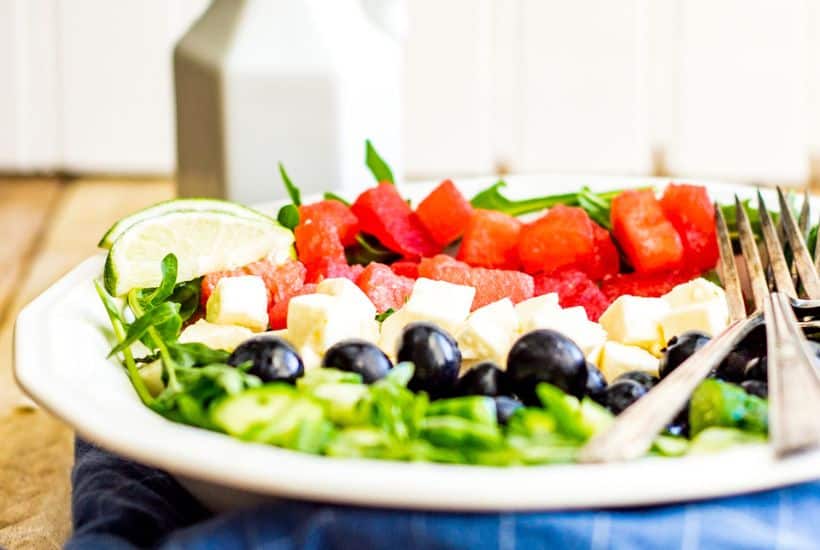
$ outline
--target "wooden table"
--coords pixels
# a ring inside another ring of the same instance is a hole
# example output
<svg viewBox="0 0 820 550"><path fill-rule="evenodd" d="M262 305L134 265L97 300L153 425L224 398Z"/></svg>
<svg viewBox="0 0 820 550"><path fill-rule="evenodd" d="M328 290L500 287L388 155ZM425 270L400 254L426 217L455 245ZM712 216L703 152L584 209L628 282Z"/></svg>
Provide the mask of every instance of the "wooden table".
<svg viewBox="0 0 820 550"><path fill-rule="evenodd" d="M0 548L60 548L70 533L70 470L73 460L73 433L69 428L44 411L31 406L14 383L12 372L12 337L14 321L19 310L68 270L95 251L95 244L110 224L124 215L149 204L169 198L173 195L173 183L167 180L130 180L0 179L0 332Z"/></svg>

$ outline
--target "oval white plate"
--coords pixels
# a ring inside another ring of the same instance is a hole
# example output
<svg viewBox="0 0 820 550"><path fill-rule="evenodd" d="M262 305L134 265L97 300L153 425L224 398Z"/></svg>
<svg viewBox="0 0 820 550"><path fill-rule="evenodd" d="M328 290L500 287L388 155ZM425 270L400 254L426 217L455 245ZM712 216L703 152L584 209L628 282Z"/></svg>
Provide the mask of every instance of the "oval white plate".
<svg viewBox="0 0 820 550"><path fill-rule="evenodd" d="M628 463L600 465L572 465L500 468L324 458L236 440L227 436L167 421L141 405L119 364L105 358L113 340L107 318L90 282L102 272L103 255L87 259L26 307L17 318L15 338L15 368L18 381L34 400L74 427L80 435L116 453L172 472L214 508L243 504L254 499L277 496L376 506L475 511L584 508L646 505L723 496L768 489L820 478L820 452L807 453L785 461L774 461L767 445L741 447L719 454L678 458L648 458ZM568 176L524 176L509 178L509 196L524 197L577 190L582 184L601 189L665 184L667 180ZM754 189L709 183L713 199L729 201L734 191L749 197ZM468 195L493 180L484 178L459 185ZM422 196L430 185L404 188L413 199Z"/></svg>

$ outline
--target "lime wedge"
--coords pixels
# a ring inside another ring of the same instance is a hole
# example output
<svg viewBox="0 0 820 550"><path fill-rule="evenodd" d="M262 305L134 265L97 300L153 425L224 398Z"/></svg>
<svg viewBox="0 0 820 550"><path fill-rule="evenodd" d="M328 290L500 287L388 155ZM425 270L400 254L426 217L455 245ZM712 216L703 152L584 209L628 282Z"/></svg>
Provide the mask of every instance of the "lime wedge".
<svg viewBox="0 0 820 550"><path fill-rule="evenodd" d="M109 249L121 234L135 224L146 219L171 212L186 211L203 211L222 212L245 218L269 221L271 218L255 210L236 203L216 199L202 198L188 198L186 199L175 199L161 202L136 212L116 222L103 236L98 244L100 248Z"/></svg>
<svg viewBox="0 0 820 550"><path fill-rule="evenodd" d="M270 219L249 219L225 212L195 211L178 211L147 218L132 225L115 240L108 253L103 275L106 291L118 297L136 288L153 288L161 282L161 259L169 253L174 253L178 261L178 281L187 281L214 271L233 269L265 257L271 258L276 263L284 262L292 255L293 233Z"/></svg>

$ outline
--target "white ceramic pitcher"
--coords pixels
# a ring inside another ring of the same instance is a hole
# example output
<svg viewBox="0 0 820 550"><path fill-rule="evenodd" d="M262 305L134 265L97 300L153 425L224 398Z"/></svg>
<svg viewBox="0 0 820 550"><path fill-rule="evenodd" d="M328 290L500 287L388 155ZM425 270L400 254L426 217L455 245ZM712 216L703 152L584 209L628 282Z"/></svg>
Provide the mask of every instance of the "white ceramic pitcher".
<svg viewBox="0 0 820 550"><path fill-rule="evenodd" d="M248 203L272 200L285 196L276 165L281 161L304 194L334 189L351 194L373 182L364 165L365 139L371 139L383 157L389 160L396 174L401 174L401 81L405 19L405 0L216 0L177 44L174 56L177 132L178 186L179 196L214 196Z"/></svg>

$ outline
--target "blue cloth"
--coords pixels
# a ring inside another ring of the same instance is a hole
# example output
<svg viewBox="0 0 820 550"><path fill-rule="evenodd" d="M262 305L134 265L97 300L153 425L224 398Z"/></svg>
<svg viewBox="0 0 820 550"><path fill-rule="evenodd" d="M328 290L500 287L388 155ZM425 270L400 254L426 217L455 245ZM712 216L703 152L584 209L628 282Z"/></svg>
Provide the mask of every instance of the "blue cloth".
<svg viewBox="0 0 820 550"><path fill-rule="evenodd" d="M682 505L614 510L544 513L458 514L361 508L284 500L247 510L213 517L168 474L120 458L78 439L73 475L74 537L66 544L68 549L125 549L151 547L166 549L218 549L251 548L282 549L461 548L468 549L497 548L503 550L538 548L612 550L640 548L685 549L820 549L820 482L746 496Z"/></svg>

